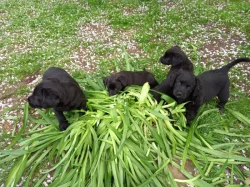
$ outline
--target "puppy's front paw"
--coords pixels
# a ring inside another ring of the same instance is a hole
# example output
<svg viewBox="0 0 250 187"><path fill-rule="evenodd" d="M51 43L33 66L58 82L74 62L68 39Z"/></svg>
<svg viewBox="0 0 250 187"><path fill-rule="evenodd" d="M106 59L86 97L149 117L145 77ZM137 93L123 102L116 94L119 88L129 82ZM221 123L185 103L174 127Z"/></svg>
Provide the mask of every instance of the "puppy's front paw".
<svg viewBox="0 0 250 187"><path fill-rule="evenodd" d="M69 125L70 124L66 121L61 123L60 122L59 127L60 131L62 131L66 130Z"/></svg>
<svg viewBox="0 0 250 187"><path fill-rule="evenodd" d="M224 113L224 106L223 108L221 107L219 106L221 105L219 105L216 106L219 108L219 113L222 114Z"/></svg>
<svg viewBox="0 0 250 187"><path fill-rule="evenodd" d="M187 112L186 115L187 122L187 126L190 126L192 122L192 120L196 117L196 113L192 112Z"/></svg>

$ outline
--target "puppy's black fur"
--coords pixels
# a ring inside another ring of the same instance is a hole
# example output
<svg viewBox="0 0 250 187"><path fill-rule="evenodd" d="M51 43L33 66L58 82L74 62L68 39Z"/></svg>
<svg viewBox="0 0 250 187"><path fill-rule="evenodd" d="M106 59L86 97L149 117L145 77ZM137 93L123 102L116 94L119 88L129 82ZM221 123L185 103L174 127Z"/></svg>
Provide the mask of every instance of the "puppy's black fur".
<svg viewBox="0 0 250 187"><path fill-rule="evenodd" d="M250 58L239 58L226 65L219 69L212 70L204 72L196 77L191 73L186 71L180 71L174 83L172 95L178 103L183 103L189 101L186 106L186 114L187 122L190 123L194 119L197 114L199 108L202 104L211 100L212 98L217 96L219 99L218 108L223 109L229 97L229 91L230 81L228 75L229 69L240 62L250 62Z"/></svg>
<svg viewBox="0 0 250 187"><path fill-rule="evenodd" d="M181 69L192 73L193 71L193 65L189 59L188 59L187 55L183 52L179 46L173 46L165 52L165 54L160 58L160 62L163 64L167 65L171 65L170 71L169 71L166 79L160 84L153 89L155 90L164 93L168 95L171 95L172 89L171 91L171 87L173 87L174 81L178 74L178 71L181 70ZM151 92L155 99L159 102L161 98L161 95L155 92Z"/></svg>
<svg viewBox="0 0 250 187"><path fill-rule="evenodd" d="M165 54L161 57L160 58L160 62L163 64L167 65L171 65L171 67L170 71L175 71L181 69L188 71L193 71L193 65L189 59L188 59L187 55L183 52L179 46L173 46L165 52Z"/></svg>
<svg viewBox="0 0 250 187"><path fill-rule="evenodd" d="M31 96L28 97L28 101L30 106L34 108L42 108L46 109L52 107L59 122L59 128L61 131L66 129L69 125L69 124L65 117L63 113L65 111L69 111L75 109L86 109L86 100L82 90L78 84L65 70L55 67L50 67L44 74L42 80L35 88Z"/></svg>
<svg viewBox="0 0 250 187"><path fill-rule="evenodd" d="M145 70L143 71L134 72L130 71L122 71L110 76L105 77L103 80L104 84L107 88L110 96L116 95L119 92L124 90L126 86L134 85L138 85L141 86L145 83L148 82L151 88L152 88L159 84L158 83L154 77L153 74Z"/></svg>

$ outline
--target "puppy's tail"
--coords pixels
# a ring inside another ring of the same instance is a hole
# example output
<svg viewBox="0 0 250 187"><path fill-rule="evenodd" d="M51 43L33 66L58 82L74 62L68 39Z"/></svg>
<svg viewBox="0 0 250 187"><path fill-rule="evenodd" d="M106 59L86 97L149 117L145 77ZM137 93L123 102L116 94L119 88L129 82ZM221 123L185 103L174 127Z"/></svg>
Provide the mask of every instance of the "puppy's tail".
<svg viewBox="0 0 250 187"><path fill-rule="evenodd" d="M221 68L222 69L228 72L230 69L231 68L237 64L241 62L250 62L250 58L239 58L235 60L226 65Z"/></svg>

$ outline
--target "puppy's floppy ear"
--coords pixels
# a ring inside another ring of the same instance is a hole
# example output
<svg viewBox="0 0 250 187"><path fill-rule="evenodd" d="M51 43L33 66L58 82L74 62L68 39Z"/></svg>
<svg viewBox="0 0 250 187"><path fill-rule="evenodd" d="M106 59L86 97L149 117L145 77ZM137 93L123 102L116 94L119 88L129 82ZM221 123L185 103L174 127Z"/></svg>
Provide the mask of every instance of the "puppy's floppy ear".
<svg viewBox="0 0 250 187"><path fill-rule="evenodd" d="M171 62L172 66L176 66L180 65L183 61L183 56L181 54L177 53L175 53L171 54L172 59L171 57L172 63Z"/></svg>
<svg viewBox="0 0 250 187"><path fill-rule="evenodd" d="M172 66L177 66L185 62L188 58L186 55L179 46L175 46L171 48L171 54L170 52L172 59Z"/></svg>
<svg viewBox="0 0 250 187"><path fill-rule="evenodd" d="M43 88L42 91L42 102L43 108L50 107L55 107L60 103L60 99L61 95L60 94L56 89L47 88Z"/></svg>
<svg viewBox="0 0 250 187"><path fill-rule="evenodd" d="M123 75L117 75L119 76L115 79L120 82L121 82L122 86L126 87L127 85L127 77Z"/></svg>
<svg viewBox="0 0 250 187"><path fill-rule="evenodd" d="M106 76L108 77L103 78L103 82L104 86L107 86L110 78L110 76Z"/></svg>
<svg viewBox="0 0 250 187"><path fill-rule="evenodd" d="M195 79L196 83L195 87L193 91L192 98L196 103L202 103L203 97L204 96L203 91L202 85L199 79L196 77Z"/></svg>
<svg viewBox="0 0 250 187"><path fill-rule="evenodd" d="M171 74L167 77L168 81L168 85L172 88L174 85L176 79L179 75L183 73L183 70L181 69L176 72L177 73Z"/></svg>
<svg viewBox="0 0 250 187"><path fill-rule="evenodd" d="M58 79L51 78L51 79L49 78L47 79L45 80L47 81L42 81L45 83L42 86L42 91L44 91L44 92L49 94L52 95L52 94L59 97L59 98L63 97L64 93L65 95L64 90L65 90L64 87Z"/></svg>

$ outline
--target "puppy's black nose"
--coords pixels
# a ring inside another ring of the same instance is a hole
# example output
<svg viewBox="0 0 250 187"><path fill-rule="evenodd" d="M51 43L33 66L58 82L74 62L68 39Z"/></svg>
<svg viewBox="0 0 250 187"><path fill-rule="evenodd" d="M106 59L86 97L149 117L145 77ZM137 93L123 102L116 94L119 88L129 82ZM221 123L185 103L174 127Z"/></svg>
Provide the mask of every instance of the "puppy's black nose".
<svg viewBox="0 0 250 187"><path fill-rule="evenodd" d="M160 58L160 62L165 65L170 65L170 63L169 58L167 58L163 56Z"/></svg>
<svg viewBox="0 0 250 187"><path fill-rule="evenodd" d="M164 63L164 57L160 57L159 61L162 63Z"/></svg>

